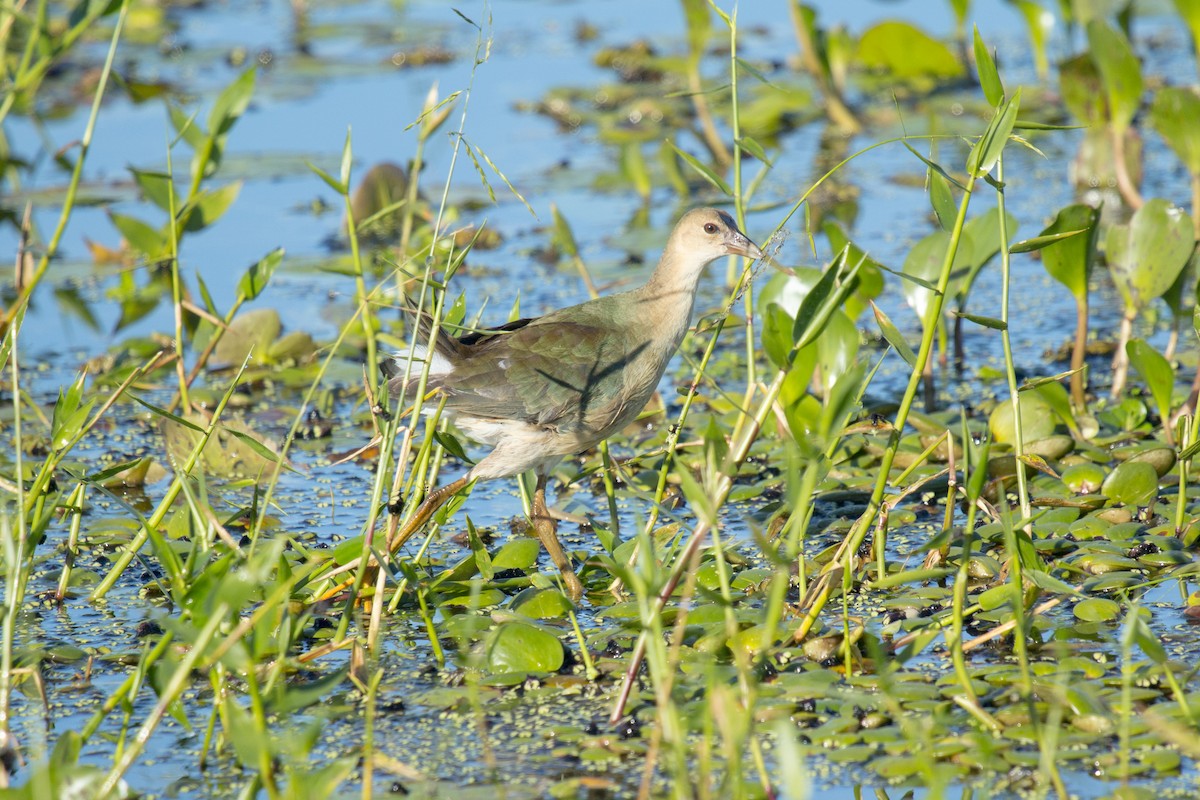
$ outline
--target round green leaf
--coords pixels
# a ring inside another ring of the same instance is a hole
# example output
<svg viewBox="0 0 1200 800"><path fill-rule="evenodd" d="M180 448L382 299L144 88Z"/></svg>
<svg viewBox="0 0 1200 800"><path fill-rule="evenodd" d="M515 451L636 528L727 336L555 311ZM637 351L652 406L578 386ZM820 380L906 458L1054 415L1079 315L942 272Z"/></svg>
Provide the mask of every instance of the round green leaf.
<svg viewBox="0 0 1200 800"><path fill-rule="evenodd" d="M1144 307L1169 289L1185 266L1192 253L1194 245L1193 222L1188 214L1165 199L1155 197L1136 212L1128 225L1114 225L1109 228L1106 238L1106 254L1114 282L1124 299L1127 313Z"/></svg>
<svg viewBox="0 0 1200 800"><path fill-rule="evenodd" d="M565 617L573 608L572 604L561 592L554 588L538 589L531 587L518 594L513 601L512 608L525 616L536 619L556 619Z"/></svg>
<svg viewBox="0 0 1200 800"><path fill-rule="evenodd" d="M1200 173L1200 98L1192 88L1178 87L1164 87L1156 92L1150 114L1151 122L1166 142L1193 175Z"/></svg>
<svg viewBox="0 0 1200 800"><path fill-rule="evenodd" d="M1061 209L1053 222L1042 231L1043 236L1082 230L1081 234L1064 239L1049 245L1042 249L1043 264L1050 275L1065 286L1078 299L1087 298L1088 280L1094 263L1100 214L1098 210L1085 204L1075 204Z"/></svg>
<svg viewBox="0 0 1200 800"><path fill-rule="evenodd" d="M512 540L503 545L492 557L492 565L495 570L509 569L528 570L536 563L540 550L540 543L535 539L526 537Z"/></svg>
<svg viewBox="0 0 1200 800"><path fill-rule="evenodd" d="M1077 619L1087 622L1106 622L1116 619L1120 612L1120 607L1117 602L1106 598L1093 597L1082 600L1074 606L1073 613Z"/></svg>
<svg viewBox="0 0 1200 800"><path fill-rule="evenodd" d="M1101 491L1103 495L1117 502L1128 505L1143 506L1148 505L1157 494L1158 475L1151 464L1143 462L1126 462L1117 466L1104 481Z"/></svg>
<svg viewBox="0 0 1200 800"><path fill-rule="evenodd" d="M884 70L900 80L940 79L957 77L963 74L963 66L948 47L907 22L891 20L882 22L867 30L860 39L858 54L861 62L866 68Z"/></svg>
<svg viewBox="0 0 1200 800"><path fill-rule="evenodd" d="M564 651L562 644L556 636L535 626L518 622L507 622L498 626L488 638L486 643L487 669L493 673L516 672L555 672L563 665Z"/></svg>
<svg viewBox="0 0 1200 800"><path fill-rule="evenodd" d="M1039 394L1026 392L1019 395L1018 403L1021 411L1022 435L1022 443L1028 443L1048 437L1053 433L1057 421L1050 406ZM1012 403L1007 400L1002 400L991 413L989 420L989 428L995 441L999 443L1015 443L1016 437Z"/></svg>

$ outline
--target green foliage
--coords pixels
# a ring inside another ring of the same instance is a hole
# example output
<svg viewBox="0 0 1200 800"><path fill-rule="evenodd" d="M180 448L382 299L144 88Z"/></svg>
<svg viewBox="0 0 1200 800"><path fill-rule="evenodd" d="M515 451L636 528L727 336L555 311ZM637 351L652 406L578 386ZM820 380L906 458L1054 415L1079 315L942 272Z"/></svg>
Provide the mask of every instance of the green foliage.
<svg viewBox="0 0 1200 800"><path fill-rule="evenodd" d="M1042 231L1042 236L1051 236L1075 232L1079 233L1047 245L1041 250L1043 264L1050 275L1065 286L1077 299L1086 298L1089 280L1095 262L1100 218L1099 210L1085 204L1076 204L1061 209L1052 223Z"/></svg>
<svg viewBox="0 0 1200 800"><path fill-rule="evenodd" d="M959 77L964 74L963 66L948 47L908 22L893 20L879 23L866 30L860 38L858 48L858 60L865 68L885 71L891 78L904 82L922 83L933 80L945 80Z"/></svg>
<svg viewBox="0 0 1200 800"><path fill-rule="evenodd" d="M1150 112L1150 120L1159 133L1192 175L1200 175L1200 98L1194 89L1182 87L1164 87L1156 92Z"/></svg>
<svg viewBox="0 0 1200 800"><path fill-rule="evenodd" d="M1103 83L1108 106L1108 118L1114 129L1123 134L1130 124L1139 107L1143 88L1140 64L1124 34L1110 26L1101 19L1092 19L1087 24L1089 51L1095 62Z"/></svg>
<svg viewBox="0 0 1200 800"><path fill-rule="evenodd" d="M1169 289L1188 262L1194 249L1193 224L1188 214L1161 197L1149 201L1136 212L1128 225L1114 225L1109 228L1106 238L1106 255L1113 280L1121 294L1128 314L1144 307Z"/></svg>

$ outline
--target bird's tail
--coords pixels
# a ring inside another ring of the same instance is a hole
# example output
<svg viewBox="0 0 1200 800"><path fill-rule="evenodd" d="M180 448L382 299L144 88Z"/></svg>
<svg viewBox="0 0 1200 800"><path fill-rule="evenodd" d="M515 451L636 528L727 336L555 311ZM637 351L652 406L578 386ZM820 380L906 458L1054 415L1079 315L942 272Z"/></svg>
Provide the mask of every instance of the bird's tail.
<svg viewBox="0 0 1200 800"><path fill-rule="evenodd" d="M413 304L412 298L405 297L405 310L416 331L416 345L386 358L380 364L381 373L387 378L390 393L395 396L415 385L423 369L423 362L429 359L429 370L427 388L431 390L439 388L443 378L452 372L459 349L459 342L439 327L435 328L432 318L428 313L420 310Z"/></svg>

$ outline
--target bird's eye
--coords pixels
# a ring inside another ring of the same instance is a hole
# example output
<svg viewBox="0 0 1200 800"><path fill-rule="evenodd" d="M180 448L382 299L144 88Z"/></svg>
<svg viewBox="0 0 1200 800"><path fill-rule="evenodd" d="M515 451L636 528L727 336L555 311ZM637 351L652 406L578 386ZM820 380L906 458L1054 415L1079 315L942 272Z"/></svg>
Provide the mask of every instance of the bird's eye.
<svg viewBox="0 0 1200 800"><path fill-rule="evenodd" d="M709 234L716 234L719 230L717 225L711 222L704 225L704 231Z"/></svg>

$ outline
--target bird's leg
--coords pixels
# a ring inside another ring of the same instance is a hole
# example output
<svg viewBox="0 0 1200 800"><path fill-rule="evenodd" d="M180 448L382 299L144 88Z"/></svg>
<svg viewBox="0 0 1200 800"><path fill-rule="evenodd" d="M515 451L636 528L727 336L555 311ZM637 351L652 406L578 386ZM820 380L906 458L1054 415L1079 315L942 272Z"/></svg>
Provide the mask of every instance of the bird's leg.
<svg viewBox="0 0 1200 800"><path fill-rule="evenodd" d="M470 483L470 473L431 492L408 521L388 543L388 553L395 553L414 534L424 526L428 521L452 496ZM324 592L317 598L318 602L330 599L354 585L355 578L351 578ZM365 574L364 583L372 582L377 565L372 557Z"/></svg>
<svg viewBox="0 0 1200 800"><path fill-rule="evenodd" d="M535 491L531 518L531 522L538 537L551 559L562 575L572 602L578 603L583 597L583 586L573 569L570 559L564 551L557 536L556 522L551 516L545 500L545 492L548 479L547 475L539 474Z"/></svg>
<svg viewBox="0 0 1200 800"><path fill-rule="evenodd" d="M414 534L424 526L428 521L451 497L470 483L470 473L437 489L429 494L414 514L389 543L389 552L394 553Z"/></svg>

